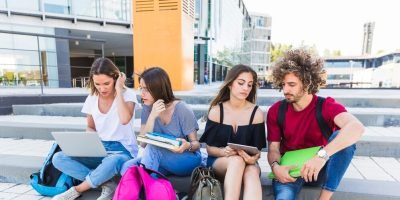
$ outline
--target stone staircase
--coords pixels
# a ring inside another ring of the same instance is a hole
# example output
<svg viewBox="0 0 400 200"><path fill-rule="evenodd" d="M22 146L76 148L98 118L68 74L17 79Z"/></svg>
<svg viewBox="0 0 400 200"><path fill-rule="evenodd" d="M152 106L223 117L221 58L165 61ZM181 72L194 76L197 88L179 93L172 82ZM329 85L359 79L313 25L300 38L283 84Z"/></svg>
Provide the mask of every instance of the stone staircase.
<svg viewBox="0 0 400 200"><path fill-rule="evenodd" d="M333 199L400 199L400 160L400 99L381 96L383 97L347 96L342 93L337 100L347 106L348 111L355 115L366 127L366 132L357 145L356 155L338 190ZM80 131L86 128L86 119L80 111L83 103L54 103L54 104L12 105L13 114L0 116L0 181L9 186L3 190L0 183L0 199L2 199L2 192L6 193L14 187L22 187L29 182L29 175L39 169L53 141L50 132L55 131ZM205 123L201 118L207 113L208 105L213 95L186 94L182 93L177 96L188 103L194 111L196 116L199 120L200 127L199 136L203 132ZM266 161L266 149L259 160L262 169L263 199L272 199L271 181L265 177L270 170ZM262 105L262 109L266 112L272 103L281 99L279 95L266 95L258 97L259 105ZM299 199L315 199L319 192L319 188L305 188L299 195ZM188 177L181 178L175 177L170 177L175 187L181 190L186 190L188 186ZM140 123L140 112L137 112L135 118L135 131L139 131ZM97 192L90 192L80 199L93 199Z"/></svg>

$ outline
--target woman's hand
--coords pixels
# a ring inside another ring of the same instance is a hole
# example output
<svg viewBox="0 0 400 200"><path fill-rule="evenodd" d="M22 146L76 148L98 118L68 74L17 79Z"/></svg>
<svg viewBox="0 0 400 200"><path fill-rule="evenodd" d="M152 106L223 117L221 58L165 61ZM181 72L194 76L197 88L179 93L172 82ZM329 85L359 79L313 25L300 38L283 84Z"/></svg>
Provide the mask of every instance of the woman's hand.
<svg viewBox="0 0 400 200"><path fill-rule="evenodd" d="M244 150L239 150L238 153L243 159L244 160L246 164L251 165L255 164L260 157L260 152L256 154L253 156L248 155Z"/></svg>
<svg viewBox="0 0 400 200"><path fill-rule="evenodd" d="M238 153L237 151L233 149L228 146L227 146L223 148L221 148L222 154L223 156L227 157L235 155L239 154Z"/></svg>
<svg viewBox="0 0 400 200"><path fill-rule="evenodd" d="M115 84L115 88L117 93L121 93L124 89L126 79L126 75L122 72L121 71L117 79Z"/></svg>
<svg viewBox="0 0 400 200"><path fill-rule="evenodd" d="M178 138L175 140L181 141L181 146L180 144L179 148L174 149L170 150L175 153L182 153L186 151L187 150L189 150L191 143L186 140L182 138Z"/></svg>
<svg viewBox="0 0 400 200"><path fill-rule="evenodd" d="M164 105L164 100L161 99L157 100L157 101L153 103L152 108L150 115L154 118L158 117L160 113L166 110L165 103Z"/></svg>

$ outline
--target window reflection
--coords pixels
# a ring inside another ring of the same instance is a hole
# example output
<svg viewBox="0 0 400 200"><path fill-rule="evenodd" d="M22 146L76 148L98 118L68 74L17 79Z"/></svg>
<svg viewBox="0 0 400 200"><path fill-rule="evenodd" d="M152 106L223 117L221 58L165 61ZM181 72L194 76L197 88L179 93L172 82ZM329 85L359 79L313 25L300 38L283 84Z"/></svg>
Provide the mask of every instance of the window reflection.
<svg viewBox="0 0 400 200"><path fill-rule="evenodd" d="M75 14L79 16L97 17L100 18L100 4L98 0L72 0L73 9Z"/></svg>
<svg viewBox="0 0 400 200"><path fill-rule="evenodd" d="M8 6L10 9L11 10L17 10L34 11L40 11L39 8L40 8L40 4L39 0L8 0Z"/></svg>
<svg viewBox="0 0 400 200"><path fill-rule="evenodd" d="M70 7L69 0L45 0L44 5L45 12L53 13L64 14L71 14L70 11Z"/></svg>

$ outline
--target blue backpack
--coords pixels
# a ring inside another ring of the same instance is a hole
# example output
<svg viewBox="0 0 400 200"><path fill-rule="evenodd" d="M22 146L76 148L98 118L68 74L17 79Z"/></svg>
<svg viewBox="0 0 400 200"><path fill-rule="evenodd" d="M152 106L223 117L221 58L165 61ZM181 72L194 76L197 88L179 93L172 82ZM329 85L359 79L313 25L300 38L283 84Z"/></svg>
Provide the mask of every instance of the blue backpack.
<svg viewBox="0 0 400 200"><path fill-rule="evenodd" d="M56 143L54 143L49 152L46 158L42 167L38 172L31 174L30 179L31 177L31 185L36 191L42 195L47 196L54 196L58 194L62 193L66 191L71 187L79 183L79 181L63 173L54 167L52 163L52 159L55 153L61 151L60 146Z"/></svg>

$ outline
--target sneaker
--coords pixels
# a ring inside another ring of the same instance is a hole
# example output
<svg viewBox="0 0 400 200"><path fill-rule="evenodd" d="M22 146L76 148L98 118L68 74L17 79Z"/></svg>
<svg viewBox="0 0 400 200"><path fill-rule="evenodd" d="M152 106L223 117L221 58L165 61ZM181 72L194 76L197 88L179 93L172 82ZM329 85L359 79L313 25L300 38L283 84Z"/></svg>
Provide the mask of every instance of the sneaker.
<svg viewBox="0 0 400 200"><path fill-rule="evenodd" d="M52 200L73 200L77 198L82 194L77 191L76 191L75 187L71 187L71 188L63 193L60 194L53 197Z"/></svg>
<svg viewBox="0 0 400 200"><path fill-rule="evenodd" d="M101 186L102 188L101 196L96 199L98 200L112 200L115 190L117 186L115 182L113 181L108 181Z"/></svg>

